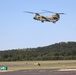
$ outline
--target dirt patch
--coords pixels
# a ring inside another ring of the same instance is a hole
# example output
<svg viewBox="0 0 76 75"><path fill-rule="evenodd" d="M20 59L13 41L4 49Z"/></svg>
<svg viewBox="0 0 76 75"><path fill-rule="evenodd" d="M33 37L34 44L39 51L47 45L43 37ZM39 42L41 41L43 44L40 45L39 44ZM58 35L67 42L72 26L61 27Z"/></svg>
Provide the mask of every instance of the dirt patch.
<svg viewBox="0 0 76 75"><path fill-rule="evenodd" d="M59 69L61 70L57 70L60 71L76 71L76 69Z"/></svg>
<svg viewBox="0 0 76 75"><path fill-rule="evenodd" d="M0 70L0 72L11 72L15 70L13 70Z"/></svg>

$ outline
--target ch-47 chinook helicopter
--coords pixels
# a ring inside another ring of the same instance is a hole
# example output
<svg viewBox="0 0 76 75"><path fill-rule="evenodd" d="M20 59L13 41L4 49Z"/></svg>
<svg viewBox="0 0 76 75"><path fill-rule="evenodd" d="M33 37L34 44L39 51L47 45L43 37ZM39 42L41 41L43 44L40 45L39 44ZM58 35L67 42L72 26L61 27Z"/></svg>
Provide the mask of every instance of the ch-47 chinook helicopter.
<svg viewBox="0 0 76 75"><path fill-rule="evenodd" d="M34 15L33 19L41 21L43 24L44 20L45 22L49 22L56 23L60 18L60 14L66 14L64 13L57 13L45 10L42 10L46 12L42 12L38 13L25 11L23 12L28 13L35 14L35 17ZM45 16L40 15L40 14L45 13L47 12L48 13L54 13L51 17Z"/></svg>

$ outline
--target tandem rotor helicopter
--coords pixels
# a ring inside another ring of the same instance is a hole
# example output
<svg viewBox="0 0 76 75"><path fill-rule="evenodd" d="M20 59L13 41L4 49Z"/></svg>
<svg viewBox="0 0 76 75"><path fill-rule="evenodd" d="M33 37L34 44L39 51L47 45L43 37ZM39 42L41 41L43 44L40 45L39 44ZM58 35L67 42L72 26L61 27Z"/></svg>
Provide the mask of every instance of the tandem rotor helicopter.
<svg viewBox="0 0 76 75"><path fill-rule="evenodd" d="M57 13L45 10L41 10L46 12L35 13L35 12L24 11L24 13L36 14L35 15L33 18L35 20L41 21L42 23L46 22L50 22L55 23L60 19L60 15L62 14L66 14L64 13ZM40 15L40 14L45 13L47 12L48 13L54 13L51 17L45 16Z"/></svg>

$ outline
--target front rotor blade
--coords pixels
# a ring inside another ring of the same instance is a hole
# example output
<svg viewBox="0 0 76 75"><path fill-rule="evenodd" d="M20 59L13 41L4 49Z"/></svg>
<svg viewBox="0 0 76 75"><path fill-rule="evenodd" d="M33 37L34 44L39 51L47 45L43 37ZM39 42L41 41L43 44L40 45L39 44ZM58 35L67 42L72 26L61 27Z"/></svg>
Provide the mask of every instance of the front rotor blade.
<svg viewBox="0 0 76 75"><path fill-rule="evenodd" d="M64 13L57 13L60 14L66 14Z"/></svg>
<svg viewBox="0 0 76 75"><path fill-rule="evenodd" d="M24 11L22 12L26 13L37 14L33 12Z"/></svg>
<svg viewBox="0 0 76 75"><path fill-rule="evenodd" d="M47 12L41 12L35 13L35 12L23 11L25 13L37 14L42 14Z"/></svg>

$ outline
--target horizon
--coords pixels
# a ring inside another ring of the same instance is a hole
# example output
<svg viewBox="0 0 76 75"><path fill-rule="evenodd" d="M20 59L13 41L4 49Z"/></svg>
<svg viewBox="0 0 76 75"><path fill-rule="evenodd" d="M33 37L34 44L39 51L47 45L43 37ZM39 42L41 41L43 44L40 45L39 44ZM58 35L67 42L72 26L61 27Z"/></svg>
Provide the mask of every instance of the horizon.
<svg viewBox="0 0 76 75"><path fill-rule="evenodd" d="M44 46L38 46L40 47L44 47L53 45L61 43L65 43L72 42L76 42L76 41L66 41L68 42L61 41L63 42L59 42L51 44ZM35 48L39 48L37 47L31 47L27 48L17 48L4 50L0 50L1 51L13 50L15 50L18 49L16 50L22 49L26 49Z"/></svg>

